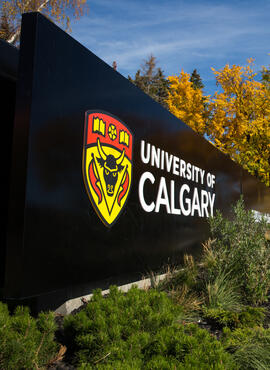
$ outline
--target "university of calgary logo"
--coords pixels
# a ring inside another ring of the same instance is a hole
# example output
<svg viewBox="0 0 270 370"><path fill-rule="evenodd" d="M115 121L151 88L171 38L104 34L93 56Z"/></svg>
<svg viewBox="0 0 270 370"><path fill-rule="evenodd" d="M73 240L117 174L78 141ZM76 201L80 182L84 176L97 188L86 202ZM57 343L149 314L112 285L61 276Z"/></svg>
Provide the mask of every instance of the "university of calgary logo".
<svg viewBox="0 0 270 370"><path fill-rule="evenodd" d="M99 216L106 226L110 227L116 221L126 202L131 187L132 167L132 154L133 136L131 132L125 124L117 118L108 113L100 111L87 111L85 118L84 138L83 159L83 174L85 186L89 197L94 208Z"/></svg>

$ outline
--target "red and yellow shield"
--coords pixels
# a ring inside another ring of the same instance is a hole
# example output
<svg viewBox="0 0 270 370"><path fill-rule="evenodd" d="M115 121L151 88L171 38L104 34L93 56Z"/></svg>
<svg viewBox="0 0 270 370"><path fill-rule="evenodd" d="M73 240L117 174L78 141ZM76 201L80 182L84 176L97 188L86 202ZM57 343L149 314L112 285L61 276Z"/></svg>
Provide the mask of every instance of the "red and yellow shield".
<svg viewBox="0 0 270 370"><path fill-rule="evenodd" d="M133 136L126 124L116 117L108 113L100 111L87 111L85 117L83 157L83 177L87 193L96 212L106 226L110 227L116 221L122 210L126 202L131 187L132 173L132 154Z"/></svg>

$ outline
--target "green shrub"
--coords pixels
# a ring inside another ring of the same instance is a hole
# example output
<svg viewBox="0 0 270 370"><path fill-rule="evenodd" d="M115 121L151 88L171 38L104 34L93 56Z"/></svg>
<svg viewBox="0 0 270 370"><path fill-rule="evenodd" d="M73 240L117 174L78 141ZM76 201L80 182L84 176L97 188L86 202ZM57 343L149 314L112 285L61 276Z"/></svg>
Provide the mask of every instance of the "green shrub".
<svg viewBox="0 0 270 370"><path fill-rule="evenodd" d="M233 279L229 273L225 273L216 269L214 274L208 264L209 260L214 261L215 257L213 252L209 247L209 242L203 246L208 249L203 255L203 262L199 261L195 263L192 256L184 256L184 265L174 270L169 272L164 280L157 285L157 289L160 291L165 291L173 298L175 302L179 303L184 307L186 311L192 312L201 310L203 306L207 306L209 308L219 308L228 311L239 311L243 305L243 298L240 293L237 284ZM211 257L209 257L209 251L211 251ZM211 266L216 265L211 262ZM205 262L207 258L207 263Z"/></svg>
<svg viewBox="0 0 270 370"><path fill-rule="evenodd" d="M182 311L181 307L174 305L165 293L160 293L154 290L147 292L138 289L134 287L125 294L121 293L116 287L111 287L109 295L105 298L101 296L101 291L95 291L91 300L85 309L73 316L71 315L65 318L64 323L65 334L68 341L68 346L71 350L76 352L76 358L79 362L94 363L110 352L109 359L120 360L124 359L127 350L131 345L133 349L130 353L129 350L126 360L140 357L142 347L149 342L151 334L157 331L161 327L171 325Z"/></svg>
<svg viewBox="0 0 270 370"><path fill-rule="evenodd" d="M220 273L212 280L206 282L206 288L204 289L205 293L205 302L208 308L216 309L217 308L227 311L237 311L241 310L242 304L242 299L241 295L237 292L237 287L234 281L231 279L230 274L222 272L218 272Z"/></svg>
<svg viewBox="0 0 270 370"><path fill-rule="evenodd" d="M264 320L265 316L265 309L258 307L244 307L239 311L229 311L222 308L211 308L203 307L203 314L204 318L216 325L223 326L227 326L231 328L245 327L249 327L251 328L262 324Z"/></svg>
<svg viewBox="0 0 270 370"><path fill-rule="evenodd" d="M56 328L53 313L40 313L36 319L30 316L28 308L22 307L18 307L15 311L14 315L10 315L7 306L0 302L0 368L5 370L12 369L35 369L43 367L51 361L56 355L59 347L54 340L54 335Z"/></svg>
<svg viewBox="0 0 270 370"><path fill-rule="evenodd" d="M233 219L229 220L223 217L221 213L217 212L216 216L209 219L210 228L213 241L204 258L208 273L208 277L210 280L221 272L229 275L232 280L236 283L240 290L246 303L257 305L266 301L270 287L270 244L265 237L265 233L267 229L267 222L263 219L257 222L254 217L251 211L245 211L243 199L240 199L233 208Z"/></svg>
<svg viewBox="0 0 270 370"><path fill-rule="evenodd" d="M192 320L197 317L197 312L201 310L201 305L204 301L202 298L202 292L201 283L199 279L199 269L191 255L184 255L184 263L183 267L179 267L176 269L167 268L165 279L156 284L155 288L159 291L164 291L172 298L174 302L181 305L186 314L186 321Z"/></svg>
<svg viewBox="0 0 270 370"><path fill-rule="evenodd" d="M186 286L187 289L192 289L197 284L198 276L198 268L193 258L193 256L189 255L184 255L183 266L173 269L169 267L167 269L165 279L159 282L156 287L158 290L170 292L176 290L180 286Z"/></svg>
<svg viewBox="0 0 270 370"><path fill-rule="evenodd" d="M229 354L225 352L220 342L205 330L200 328L194 324L177 326L175 325L169 328L165 328L155 335L146 350L146 356L149 360L144 368L149 369L159 369L163 367L159 367L157 359L161 357L161 356L168 361L171 367L164 367L170 369L228 369L226 368L236 369L237 367ZM155 363L155 368L153 365Z"/></svg>
<svg viewBox="0 0 270 370"><path fill-rule="evenodd" d="M199 328L193 324L189 324L185 326L179 326L173 325L169 327L161 329L143 348L141 356L132 358L128 353L133 351L132 346L127 347L122 354L122 358L108 360L112 352L108 352L108 357L101 357L100 362L92 364L84 362L77 369L114 369L124 370L128 369L132 370L141 369L153 370L166 369L194 369L239 369L231 355L224 350L220 342L219 342L205 330Z"/></svg>
<svg viewBox="0 0 270 370"><path fill-rule="evenodd" d="M195 263L191 256L184 256L184 264L169 272L164 280L158 284L157 289L171 294L176 292L180 298L187 298L192 295L210 308L221 308L227 311L240 309L242 305L259 305L267 301L270 287L270 243L265 236L268 226L264 218L259 221L255 220L253 213L244 209L244 202L241 198L234 206L231 220L224 218L219 211L209 219L210 230L212 238L203 244L203 252L200 260Z"/></svg>
<svg viewBox="0 0 270 370"><path fill-rule="evenodd" d="M193 368L214 369L236 368L231 355L225 352L220 343L206 331L193 324L182 325L177 323L176 319L183 314L182 307L174 303L165 293L154 290L143 291L134 287L125 294L121 293L116 287L111 287L108 297L102 297L100 291L96 291L85 309L74 315L67 316L64 321L65 334L69 342L69 346L74 352L75 362L80 369L189 369Z"/></svg>
<svg viewBox="0 0 270 370"><path fill-rule="evenodd" d="M265 370L270 368L270 329L264 329L261 327L251 328L237 329L232 331L227 328L224 329L224 335L222 340L225 348L232 354L235 361L239 366L243 370L249 369L260 370Z"/></svg>

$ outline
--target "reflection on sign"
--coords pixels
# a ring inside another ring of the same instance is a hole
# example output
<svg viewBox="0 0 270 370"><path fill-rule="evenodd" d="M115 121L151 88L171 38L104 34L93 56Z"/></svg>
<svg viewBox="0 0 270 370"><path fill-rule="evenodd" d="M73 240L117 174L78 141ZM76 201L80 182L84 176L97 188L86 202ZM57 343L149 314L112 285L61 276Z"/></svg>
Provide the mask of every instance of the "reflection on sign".
<svg viewBox="0 0 270 370"><path fill-rule="evenodd" d="M270 214L265 214L255 210L252 210L252 213L256 221L259 222L263 217L269 224L270 222Z"/></svg>

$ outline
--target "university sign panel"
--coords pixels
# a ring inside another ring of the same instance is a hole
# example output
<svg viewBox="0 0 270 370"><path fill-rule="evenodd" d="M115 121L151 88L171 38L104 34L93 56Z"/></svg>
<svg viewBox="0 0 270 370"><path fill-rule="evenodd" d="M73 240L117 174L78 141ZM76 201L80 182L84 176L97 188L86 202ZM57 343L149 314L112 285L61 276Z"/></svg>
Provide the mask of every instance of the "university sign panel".
<svg viewBox="0 0 270 370"><path fill-rule="evenodd" d="M1 299L18 303L30 303L34 310L57 308L66 300L88 294L94 287L107 288L111 284L122 284L138 280L146 271L157 271L166 263L179 263L185 253L200 254L202 242L209 237L208 219L219 209L226 215L230 214L231 205L243 195L248 208L261 213L270 213L270 193L268 189L182 122L154 101L112 68L40 14L32 13L23 16L16 91L15 115L12 142L12 158L6 235L1 252L2 260L0 281Z"/></svg>

